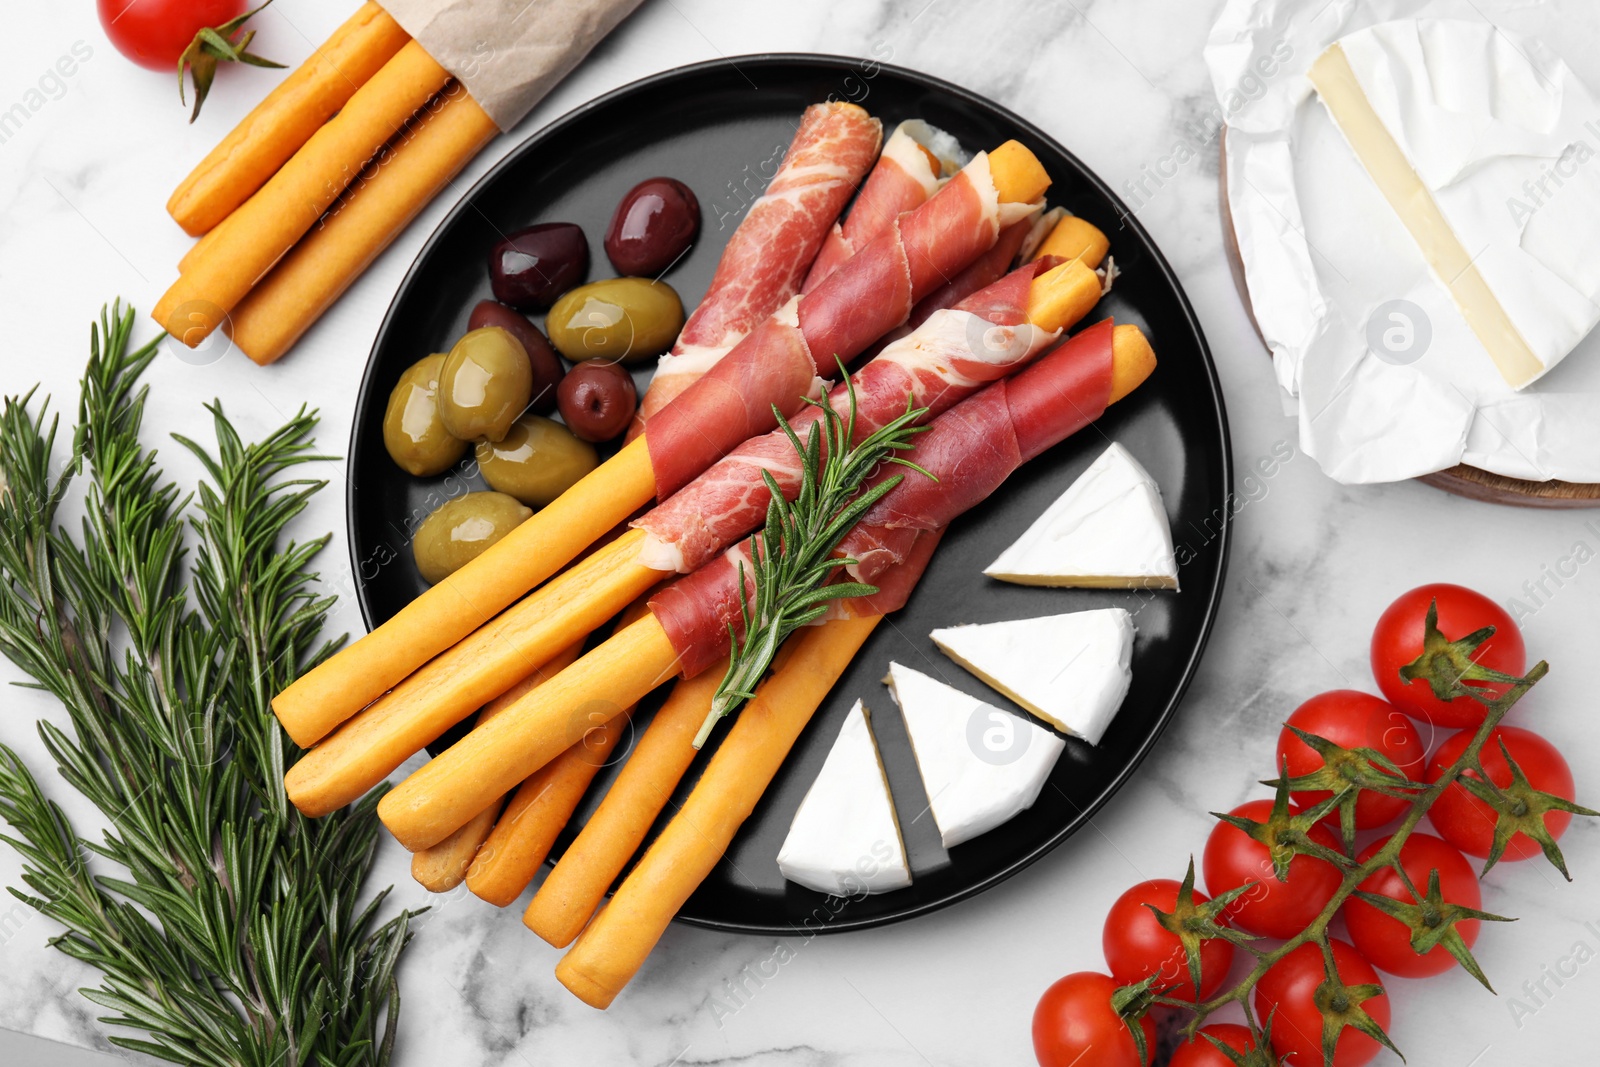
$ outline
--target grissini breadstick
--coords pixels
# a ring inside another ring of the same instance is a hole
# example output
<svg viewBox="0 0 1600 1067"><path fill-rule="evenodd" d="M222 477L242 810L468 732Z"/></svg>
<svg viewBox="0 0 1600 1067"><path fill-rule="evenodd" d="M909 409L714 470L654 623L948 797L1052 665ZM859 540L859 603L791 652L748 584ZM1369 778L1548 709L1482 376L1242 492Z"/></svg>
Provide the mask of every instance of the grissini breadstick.
<svg viewBox="0 0 1600 1067"><path fill-rule="evenodd" d="M378 815L402 845L415 851L442 839L569 745L568 727L578 709L621 712L670 674L695 674L728 649L730 620L738 617L741 550L734 549L651 598L652 615L622 630L576 662L555 680L524 698L411 775L379 802ZM937 478L906 478L867 513L886 538L909 526L910 536L890 544L866 546L876 569L906 561L921 529L879 509L899 496L932 496L918 505L937 508L941 526L984 499L1030 456L1089 424L1120 396L1115 390L1149 376L1156 361L1138 327L1116 328L1108 320L1089 328L1015 377L994 382L932 421L907 456ZM867 553L849 552L860 561Z"/></svg>
<svg viewBox="0 0 1600 1067"><path fill-rule="evenodd" d="M837 618L792 636L795 646L784 666L759 686L753 699L743 708L684 805L555 969L557 978L583 1001L598 1008L607 1007L638 969L674 915L724 855L729 844L762 795L806 723L883 616Z"/></svg>
<svg viewBox="0 0 1600 1067"><path fill-rule="evenodd" d="M429 662L302 756L284 777L289 798L304 813L315 818L350 803L382 780L406 759L565 648L581 641L661 578L659 574L630 564L609 569L607 561L635 555L640 532L631 531L600 549L485 626Z"/></svg>
<svg viewBox="0 0 1600 1067"><path fill-rule="evenodd" d="M452 82L392 143L384 148L322 219L234 309L228 328L233 341L253 361L264 366L281 357L415 217L500 131L459 83Z"/></svg>
<svg viewBox="0 0 1600 1067"><path fill-rule="evenodd" d="M574 726L583 730L571 747L524 781L503 806L493 805L485 811L497 816L466 872L468 889L481 899L502 907L514 900L531 881L598 771L616 756L618 743L624 736L634 708L629 708L620 715L590 725L580 722ZM640 598L625 610L618 621L619 628L636 621L647 612L647 598ZM520 697L509 693L496 702L506 706ZM478 824L483 818L482 813L467 825Z"/></svg>
<svg viewBox="0 0 1600 1067"><path fill-rule="evenodd" d="M166 205L170 215L191 236L207 233L250 197L411 38L377 3L366 2L297 69L268 94L181 182Z"/></svg>
<svg viewBox="0 0 1600 1067"><path fill-rule="evenodd" d="M216 242L164 293L152 316L177 339L192 347L202 342L250 290L314 224L367 163L449 80L449 73L413 41L403 47L352 95L340 112L318 129L282 167L240 207Z"/></svg>
<svg viewBox="0 0 1600 1067"><path fill-rule="evenodd" d="M320 815L349 803L458 721L545 655L580 638L650 586L675 571L692 571L760 523L768 501L759 487L762 470L773 475L785 491L798 490L799 473L791 443L781 430L742 445L689 487L638 522L676 554L670 559L646 555L641 530L632 530L562 574L429 663L344 724L294 766L286 780L292 800L308 815ZM1101 279L1081 262L1048 269L1042 261L985 287L854 373L857 433L863 437L904 411L908 398L932 417L996 377L1014 370L1048 347L1063 328L1079 320L1101 296ZM836 387L830 402L842 413L850 402L849 388ZM809 411L794 423L802 435L815 413Z"/></svg>
<svg viewBox="0 0 1600 1067"><path fill-rule="evenodd" d="M502 609L551 574L527 568L529 558L571 560L614 528L610 504L613 491L650 493L649 454L642 440L631 444L477 558L419 596L351 647L362 651L325 671L332 659L311 670L273 699L273 708L284 728L301 747L309 747L433 658L490 621ZM552 644L552 651L571 641Z"/></svg>
<svg viewBox="0 0 1600 1067"><path fill-rule="evenodd" d="M465 878L468 867L493 826L499 809L492 806L437 845L413 854L411 868L414 879L430 891L436 893L446 892L458 886ZM581 651L581 642L563 650L544 666L534 671L506 692L483 707L477 721L486 721L571 663Z"/></svg>
<svg viewBox="0 0 1600 1067"><path fill-rule="evenodd" d="M697 754L691 743L710 710L712 698L725 672L725 665L676 682L670 695L657 711L598 806L542 884L523 915L526 926L555 947L565 947L575 938L602 902L607 891L636 852ZM790 643L778 655L787 659Z"/></svg>
<svg viewBox="0 0 1600 1067"><path fill-rule="evenodd" d="M754 374L751 389L734 393L752 412L731 420L688 398L697 392L716 401L728 386L716 373L746 376L762 349L755 347L749 359L734 351L654 419L687 432L678 408L707 416L694 419L695 455L674 459L669 481L661 479L658 430L649 429L482 555L422 595L386 623L305 674L273 700L273 708L292 737L305 748L572 560L581 550L661 494L691 479L718 457L702 453L730 451L752 434L771 429L773 396L793 413L814 378L809 370L804 388L792 389L789 374L766 380ZM993 244L1009 211L1027 215L1050 181L1035 156L1019 143L1008 142L965 168L920 208L903 216L895 230L855 255L807 297L800 298L798 316L827 322L818 342L843 359L855 355L883 333L880 317L907 314L924 293L914 284L872 315L853 322L845 312L871 301L885 262L917 265L916 282L930 292ZM949 240L953 226L962 239Z"/></svg>

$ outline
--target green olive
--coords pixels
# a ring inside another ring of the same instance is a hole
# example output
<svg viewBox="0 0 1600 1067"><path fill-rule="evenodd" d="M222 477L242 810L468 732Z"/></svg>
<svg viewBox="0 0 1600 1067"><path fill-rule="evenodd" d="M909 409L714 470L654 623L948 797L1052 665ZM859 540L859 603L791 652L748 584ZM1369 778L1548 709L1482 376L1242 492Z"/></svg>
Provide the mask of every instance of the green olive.
<svg viewBox="0 0 1600 1067"><path fill-rule="evenodd" d="M510 332L498 327L484 327L467 333L458 340L445 360L439 379L440 414L446 428L458 438L500 440L520 413L526 408L531 397L533 377L530 361L520 342Z"/></svg>
<svg viewBox="0 0 1600 1067"><path fill-rule="evenodd" d="M441 420L438 399L439 376L446 359L443 354L432 354L417 362L405 371L390 395L383 422L384 443L391 457L402 469L415 476L424 477L440 473L453 465L465 452L467 443L449 433Z"/></svg>
<svg viewBox="0 0 1600 1067"><path fill-rule="evenodd" d="M412 546L415 563L423 578L431 584L437 583L476 557L503 537L533 513L512 497L498 492L473 492L447 502L434 511L417 529Z"/></svg>
<svg viewBox="0 0 1600 1067"><path fill-rule="evenodd" d="M602 359L635 363L660 354L670 347L685 324L682 302L668 284L643 278L623 277L589 283L569 291L557 301L548 314L546 328L551 343L570 360Z"/></svg>
<svg viewBox="0 0 1600 1067"><path fill-rule="evenodd" d="M476 446L476 456L482 475L491 487L534 507L542 507L550 503L597 466L598 458L593 446L581 440L560 424L539 416L529 415L517 420L499 443L481 442Z"/></svg>

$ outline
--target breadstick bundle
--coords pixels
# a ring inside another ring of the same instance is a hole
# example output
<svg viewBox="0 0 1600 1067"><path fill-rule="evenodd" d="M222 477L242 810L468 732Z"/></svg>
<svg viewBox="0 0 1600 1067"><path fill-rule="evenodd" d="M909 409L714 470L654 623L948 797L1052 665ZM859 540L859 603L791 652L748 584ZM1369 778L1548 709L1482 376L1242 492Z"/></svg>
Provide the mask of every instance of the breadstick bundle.
<svg viewBox="0 0 1600 1067"><path fill-rule="evenodd" d="M554 0L536 5L489 0L471 5L441 5L433 0L391 0L383 6L369 0L250 113L181 183L168 202L168 212L188 234L201 238L179 264L180 276L157 303L152 316L174 337L193 348L222 326L258 365L278 360L408 224L496 134L515 125L640 0ZM480 43L498 42L487 59Z"/></svg>

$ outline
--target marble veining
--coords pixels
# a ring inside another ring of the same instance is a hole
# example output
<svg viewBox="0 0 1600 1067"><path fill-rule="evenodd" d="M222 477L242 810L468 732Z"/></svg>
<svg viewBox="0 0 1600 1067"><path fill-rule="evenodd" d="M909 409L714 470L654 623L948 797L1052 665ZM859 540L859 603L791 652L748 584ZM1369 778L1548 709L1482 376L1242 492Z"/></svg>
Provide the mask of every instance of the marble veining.
<svg viewBox="0 0 1600 1067"><path fill-rule="evenodd" d="M868 56L932 73L993 97L1050 131L1131 201L1180 276L1206 331L1223 379L1240 487L1226 599L1203 666L1176 719L1135 779L1074 838L1024 873L975 899L907 923L833 938L745 937L674 925L634 984L606 1014L569 997L550 974L559 954L523 931L519 905L497 912L459 892L431 900L409 879L405 853L386 842L375 877L404 906L430 905L402 974L405 1016L396 1063L735 1065L754 1067L1019 1064L1031 1062L1028 1023L1037 994L1061 973L1103 967L1098 939L1105 906L1140 877L1179 876L1218 811L1262 793L1278 724L1300 700L1328 687L1372 688L1364 643L1377 614L1396 592L1424 580L1457 580L1523 604L1528 647L1555 667L1515 720L1535 724L1565 749L1591 804L1600 793L1586 669L1600 615L1600 576L1546 577L1577 542L1600 546L1590 515L1500 509L1456 499L1416 484L1341 488L1298 453L1252 484L1243 476L1295 433L1227 267L1217 206L1217 145L1192 133L1215 103L1199 54L1218 4L1151 0L825 2L758 6L730 0L650 0L525 121L520 137L602 91L680 63L766 51L815 51ZM280 75L254 70L224 71L199 123L185 127L169 78L131 68L104 41L88 4L28 5L0 41L0 109L9 106L76 40L93 50L64 90L0 145L0 391L18 392L35 382L68 399L82 365L83 324L117 293L149 308L188 243L160 209L176 180ZM1504 864L1486 879L1485 908L1522 917L1516 928L1486 930L1477 954L1503 996L1492 999L1462 973L1422 983L1394 979L1394 1039L1423 1065L1569 1063L1587 1043L1600 966L1582 966L1559 986L1542 977L1583 944L1600 949L1600 825L1580 821L1563 841L1577 884L1533 864ZM219 395L245 435L258 435L306 402L323 406L323 447L342 451L355 386L380 318L406 267L452 201L519 138L503 138L349 292L282 365L261 372L236 352L203 366L164 353L152 370L149 426L207 435L201 402ZM73 991L93 976L43 943L55 930L24 907L0 899L0 1026L106 1049L94 1008ZM281 0L259 18L261 53L296 62L330 31L349 5ZM94 823L53 775L31 723L62 713L38 693L10 689L0 719L0 740L19 749L83 828ZM343 467L326 466L331 483L302 521L303 532L335 531L322 565L337 588L350 583L342 523ZM1600 15L1582 14L1553 46L1590 84L1600 84ZM1135 183L1182 141L1195 149L1172 177L1134 198ZM1515 29L1527 4L1483 3L1484 16ZM188 456L168 447L162 458L181 481L198 475ZM18 858L0 848L0 883L18 884ZM331 624L359 632L360 616L347 599ZM0 682L19 677L0 662Z"/></svg>

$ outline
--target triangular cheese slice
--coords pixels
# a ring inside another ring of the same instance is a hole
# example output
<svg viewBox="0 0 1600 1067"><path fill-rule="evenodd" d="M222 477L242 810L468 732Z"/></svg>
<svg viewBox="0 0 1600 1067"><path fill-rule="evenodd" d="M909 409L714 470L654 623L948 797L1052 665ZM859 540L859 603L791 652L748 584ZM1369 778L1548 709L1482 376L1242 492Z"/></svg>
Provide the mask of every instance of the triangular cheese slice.
<svg viewBox="0 0 1600 1067"><path fill-rule="evenodd" d="M984 573L1000 580L1028 585L1103 588L1178 588L1178 575L1170 529L1157 484L1127 450L1114 442Z"/></svg>
<svg viewBox="0 0 1600 1067"><path fill-rule="evenodd" d="M968 840L1005 822L1032 805L1065 746L1062 739L1026 719L991 706L923 674L893 662L886 682L902 713L933 816L945 849Z"/></svg>
<svg viewBox="0 0 1600 1067"><path fill-rule="evenodd" d="M785 878L822 893L844 897L883 892L910 886L911 878L892 800L864 705L858 700L849 713L822 767L797 810L788 835L776 859Z"/></svg>
<svg viewBox="0 0 1600 1067"><path fill-rule="evenodd" d="M1129 613L1120 607L979 625L966 625L932 631L931 638L948 656L1001 693L1060 730L1097 744L1116 714L1131 683L1131 656L1134 630Z"/></svg>

